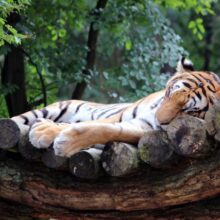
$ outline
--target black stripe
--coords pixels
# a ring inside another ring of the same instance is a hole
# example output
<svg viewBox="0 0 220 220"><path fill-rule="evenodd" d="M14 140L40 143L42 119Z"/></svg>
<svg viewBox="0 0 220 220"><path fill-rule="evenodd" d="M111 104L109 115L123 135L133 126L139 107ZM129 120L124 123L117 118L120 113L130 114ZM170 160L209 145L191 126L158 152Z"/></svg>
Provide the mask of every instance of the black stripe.
<svg viewBox="0 0 220 220"><path fill-rule="evenodd" d="M202 109L198 111L199 113L206 112L209 110L209 103L207 103L207 105Z"/></svg>
<svg viewBox="0 0 220 220"><path fill-rule="evenodd" d="M95 113L100 109L96 109L92 112L91 119L91 120L95 120Z"/></svg>
<svg viewBox="0 0 220 220"><path fill-rule="evenodd" d="M211 89L208 84L207 88L208 90L214 93L215 93L215 90Z"/></svg>
<svg viewBox="0 0 220 220"><path fill-rule="evenodd" d="M208 83L212 85L215 90L215 87L212 81L209 79L205 77L201 74L198 75L202 78Z"/></svg>
<svg viewBox="0 0 220 220"><path fill-rule="evenodd" d="M203 109L196 111L189 111L188 114L194 114L192 113L198 114L202 114L200 113L207 112L209 109L209 103L207 103L207 104Z"/></svg>
<svg viewBox="0 0 220 220"><path fill-rule="evenodd" d="M188 78L186 79L193 83L197 86L198 86L197 80L196 82L194 79Z"/></svg>
<svg viewBox="0 0 220 220"><path fill-rule="evenodd" d="M201 79L199 77L192 73L192 75L200 82L198 83L202 83Z"/></svg>
<svg viewBox="0 0 220 220"><path fill-rule="evenodd" d="M209 97L209 100L212 105L214 104L214 103L211 97Z"/></svg>
<svg viewBox="0 0 220 220"><path fill-rule="evenodd" d="M22 115L19 116L26 121L23 122L25 123L23 124L28 125L29 121L29 120L26 116Z"/></svg>
<svg viewBox="0 0 220 220"><path fill-rule="evenodd" d="M59 114L54 120L54 122L57 122L66 112L67 111L70 104L71 103L67 103L67 105L61 110Z"/></svg>
<svg viewBox="0 0 220 220"><path fill-rule="evenodd" d="M32 110L31 113L35 116L33 117L38 118L38 116L36 112L34 111L36 110Z"/></svg>
<svg viewBox="0 0 220 220"><path fill-rule="evenodd" d="M110 108L104 111L97 115L97 118L99 118L108 112L114 109L116 107L112 108L114 107Z"/></svg>
<svg viewBox="0 0 220 220"><path fill-rule="evenodd" d="M183 82L184 86L185 86L190 89L193 87L188 83L186 82Z"/></svg>
<svg viewBox="0 0 220 220"><path fill-rule="evenodd" d="M135 118L137 114L138 106L137 106L133 109L132 116L134 118Z"/></svg>
<svg viewBox="0 0 220 220"><path fill-rule="evenodd" d="M108 118L124 110L125 108L121 109L119 109L119 110L108 115L106 118Z"/></svg>
<svg viewBox="0 0 220 220"><path fill-rule="evenodd" d="M199 92L194 92L197 97L201 100L202 98Z"/></svg>
<svg viewBox="0 0 220 220"><path fill-rule="evenodd" d="M143 118L139 118L139 120L140 120L152 128L153 128L152 124L150 122Z"/></svg>
<svg viewBox="0 0 220 220"><path fill-rule="evenodd" d="M195 107L196 101L194 97L190 97L193 99L194 105Z"/></svg>
<svg viewBox="0 0 220 220"><path fill-rule="evenodd" d="M46 118L48 114L48 110L44 108L44 109L41 110L42 114L43 114L43 118Z"/></svg>
<svg viewBox="0 0 220 220"><path fill-rule="evenodd" d="M86 104L84 103L82 103L78 105L76 109L75 114L78 112L82 105Z"/></svg>
<svg viewBox="0 0 220 220"><path fill-rule="evenodd" d="M206 89L205 91L204 87L200 88L202 89L202 92L205 97L206 97Z"/></svg>
<svg viewBox="0 0 220 220"><path fill-rule="evenodd" d="M119 122L122 122L123 118L123 111L119 119Z"/></svg>

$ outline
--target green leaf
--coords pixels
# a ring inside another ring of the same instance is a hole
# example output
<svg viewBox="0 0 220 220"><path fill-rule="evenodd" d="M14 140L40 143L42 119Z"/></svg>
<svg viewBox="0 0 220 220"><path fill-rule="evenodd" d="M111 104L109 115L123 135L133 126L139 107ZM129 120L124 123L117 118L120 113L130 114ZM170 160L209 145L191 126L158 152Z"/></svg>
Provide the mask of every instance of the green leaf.
<svg viewBox="0 0 220 220"><path fill-rule="evenodd" d="M132 49L132 43L130 39L125 42L125 47L127 51L128 49L128 51Z"/></svg>

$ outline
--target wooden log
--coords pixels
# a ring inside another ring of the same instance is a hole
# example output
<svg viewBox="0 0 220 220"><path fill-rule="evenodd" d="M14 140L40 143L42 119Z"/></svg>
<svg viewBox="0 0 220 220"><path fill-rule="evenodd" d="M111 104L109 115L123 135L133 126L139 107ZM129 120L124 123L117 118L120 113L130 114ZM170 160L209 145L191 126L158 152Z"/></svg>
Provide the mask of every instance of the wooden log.
<svg viewBox="0 0 220 220"><path fill-rule="evenodd" d="M102 156L102 165L105 171L111 176L113 176L118 177L127 175L133 173L139 168L140 164L140 160L138 156L138 152L137 147L126 143L118 142L111 142L113 143L108 143L104 149Z"/></svg>
<svg viewBox="0 0 220 220"><path fill-rule="evenodd" d="M98 144L88 149L83 150L75 154L70 158L69 163L69 167L70 171L74 176L85 179L95 179L101 176L103 176L104 172L104 171L101 165L101 155L103 151L104 147L104 145L98 145Z"/></svg>
<svg viewBox="0 0 220 220"><path fill-rule="evenodd" d="M153 167L158 168L166 168L171 166L175 163L178 158L178 157L174 152L173 148L172 148L166 132L157 130L158 131L152 131L146 132L146 133L140 140L138 144L138 149L141 160Z"/></svg>
<svg viewBox="0 0 220 220"><path fill-rule="evenodd" d="M58 207L54 207L49 210L41 209L35 209L28 206L16 203L3 200L0 200L0 206L1 220L27 220L40 219L75 220L139 220L172 220L174 219L179 220L183 219L196 220L216 220L220 218L220 198L219 197L212 199L208 199L202 202L198 202L191 204L183 205L185 206L172 207L160 210L146 210L126 212L114 211L105 211L101 210L97 211L91 211L87 210L83 211L71 210L66 210L62 208Z"/></svg>
<svg viewBox="0 0 220 220"><path fill-rule="evenodd" d="M213 150L214 143L211 140L207 135L206 126L206 125L205 121L195 117L188 115L183 115L176 118L166 127L166 131L170 140L174 150L177 154L189 157L201 157L205 156L210 152Z"/></svg>
<svg viewBox="0 0 220 220"><path fill-rule="evenodd" d="M214 136L215 140L218 142L220 142L220 102L218 101L219 102L215 102L215 103L209 110L206 114L205 117L206 124L206 128L209 134L210 135Z"/></svg>
<svg viewBox="0 0 220 220"><path fill-rule="evenodd" d="M35 147L30 143L28 135L24 135L26 136L21 137L18 143L18 150L22 156L26 159L30 161L41 161L41 158L43 154L46 151L43 149L38 149Z"/></svg>
<svg viewBox="0 0 220 220"><path fill-rule="evenodd" d="M54 151L52 147L51 147L47 149L46 149L42 155L42 160L43 164L47 166L49 168L61 170L68 170L68 165L69 159L67 157L63 157L55 155Z"/></svg>
<svg viewBox="0 0 220 220"><path fill-rule="evenodd" d="M18 143L20 136L20 131L16 123L10 119L0 119L0 148L3 149L9 149L13 147Z"/></svg>
<svg viewBox="0 0 220 220"><path fill-rule="evenodd" d="M177 207L177 205L182 205L219 195L220 191L220 151L217 151L214 155L203 160L192 160L192 163L183 169L177 171L152 169L147 172L144 172L134 178L117 178L109 179L104 178L97 181L80 181L68 173L45 168L45 166L38 163L29 163L21 158L16 158L8 156L4 159L0 160L0 198L9 201L14 202L32 207L35 210L44 210L50 212L55 215L59 213L60 219L66 212L75 210L78 213L86 213L89 209L93 214L102 210L106 213L112 213L113 211L134 212L142 210L163 210L168 207Z"/></svg>

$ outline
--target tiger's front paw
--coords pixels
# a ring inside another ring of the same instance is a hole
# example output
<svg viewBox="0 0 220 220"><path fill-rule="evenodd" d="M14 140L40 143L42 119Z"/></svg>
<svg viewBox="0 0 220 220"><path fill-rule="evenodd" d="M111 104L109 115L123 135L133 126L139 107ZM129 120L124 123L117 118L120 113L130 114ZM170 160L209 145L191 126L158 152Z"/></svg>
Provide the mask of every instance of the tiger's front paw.
<svg viewBox="0 0 220 220"><path fill-rule="evenodd" d="M33 125L29 133L29 139L33 146L40 149L43 148L48 148L53 142L55 138L59 133L60 131L66 127L66 125L64 124L57 124L50 120L46 119L38 119Z"/></svg>
<svg viewBox="0 0 220 220"><path fill-rule="evenodd" d="M72 124L69 128L64 130L55 138L53 146L55 154L59 156L62 156L69 157L78 152L82 149L90 146L93 145L93 141L94 134L92 133L91 135L91 129L92 127L87 125L87 124L80 123L78 124Z"/></svg>
<svg viewBox="0 0 220 220"><path fill-rule="evenodd" d="M57 156L69 157L78 152L81 148L80 149L81 144L77 141L79 138L80 134L77 134L73 129L69 129L60 133L55 139L53 145L54 151Z"/></svg>

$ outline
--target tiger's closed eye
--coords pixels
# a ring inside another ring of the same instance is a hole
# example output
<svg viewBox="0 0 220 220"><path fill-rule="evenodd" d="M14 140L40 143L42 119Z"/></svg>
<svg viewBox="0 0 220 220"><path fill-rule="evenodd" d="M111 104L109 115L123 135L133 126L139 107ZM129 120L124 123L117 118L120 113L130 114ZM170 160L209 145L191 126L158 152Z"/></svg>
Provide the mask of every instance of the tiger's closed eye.
<svg viewBox="0 0 220 220"><path fill-rule="evenodd" d="M199 88L202 88L204 85L201 81L198 85Z"/></svg>

